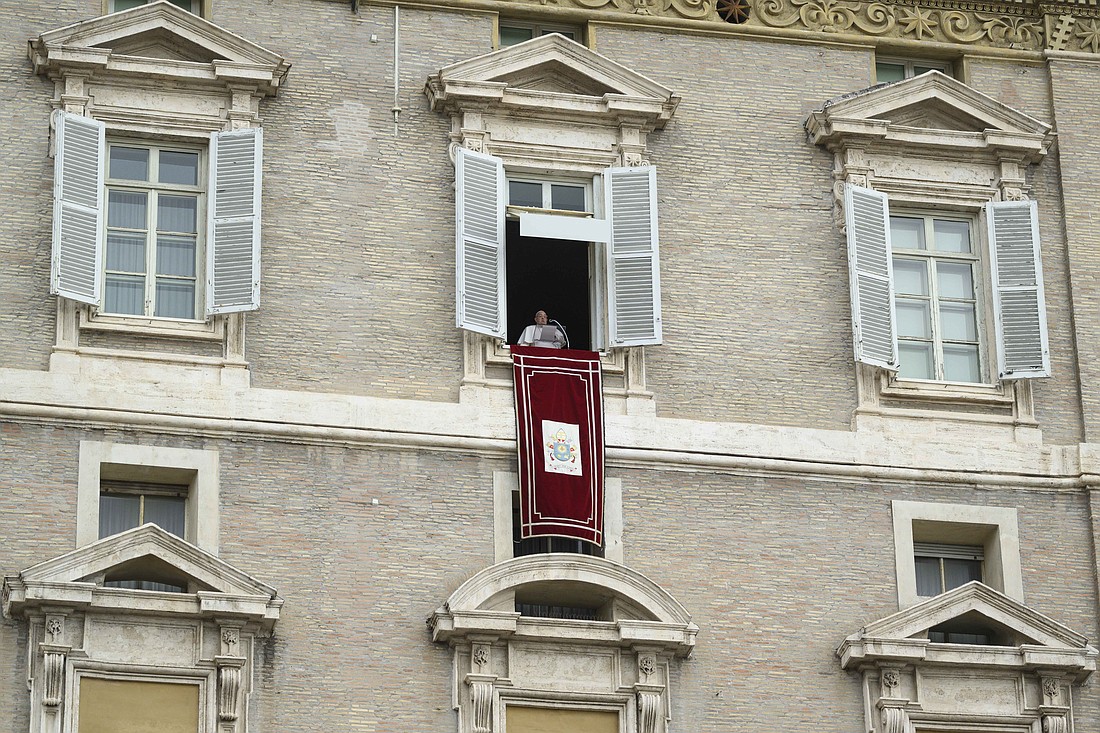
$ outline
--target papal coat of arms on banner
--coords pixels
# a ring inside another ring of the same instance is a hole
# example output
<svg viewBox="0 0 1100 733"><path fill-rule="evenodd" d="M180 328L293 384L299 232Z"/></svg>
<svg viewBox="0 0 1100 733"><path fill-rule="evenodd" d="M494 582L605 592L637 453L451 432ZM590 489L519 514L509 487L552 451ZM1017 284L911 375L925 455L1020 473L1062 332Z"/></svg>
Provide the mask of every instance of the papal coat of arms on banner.
<svg viewBox="0 0 1100 733"><path fill-rule="evenodd" d="M545 459L545 471L573 475L583 475L580 448L580 430L579 425L546 420L542 420L543 452Z"/></svg>

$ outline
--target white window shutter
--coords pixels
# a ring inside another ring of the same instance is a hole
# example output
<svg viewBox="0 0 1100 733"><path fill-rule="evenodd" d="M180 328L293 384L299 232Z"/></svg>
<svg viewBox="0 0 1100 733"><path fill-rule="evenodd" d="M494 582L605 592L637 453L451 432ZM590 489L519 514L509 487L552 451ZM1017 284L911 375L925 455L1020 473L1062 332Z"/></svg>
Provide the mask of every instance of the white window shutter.
<svg viewBox="0 0 1100 733"><path fill-rule="evenodd" d="M893 370L898 368L888 198L885 193L848 184L845 188L845 206L855 359L860 362Z"/></svg>
<svg viewBox="0 0 1100 733"><path fill-rule="evenodd" d="M105 126L102 122L58 110L55 119L56 152L55 159L53 233L51 267L51 294L98 306L101 296L100 264L103 254L103 196L105 149Z"/></svg>
<svg viewBox="0 0 1100 733"><path fill-rule="evenodd" d="M1034 200L987 203L986 217L989 235L999 375L1002 380L1050 376L1050 362L1041 265L1037 209Z"/></svg>
<svg viewBox="0 0 1100 733"><path fill-rule="evenodd" d="M456 157L456 324L460 328L504 339L506 335L505 258L505 178L502 159L459 147Z"/></svg>
<svg viewBox="0 0 1100 733"><path fill-rule="evenodd" d="M629 168L608 168L605 172L606 213L610 221L610 242L607 248L608 297L610 342L612 346L660 344L662 340L660 301L656 171L651 165Z"/></svg>
<svg viewBox="0 0 1100 733"><path fill-rule="evenodd" d="M206 315L253 310L259 307L261 201L262 128L247 129L211 133L208 200Z"/></svg>

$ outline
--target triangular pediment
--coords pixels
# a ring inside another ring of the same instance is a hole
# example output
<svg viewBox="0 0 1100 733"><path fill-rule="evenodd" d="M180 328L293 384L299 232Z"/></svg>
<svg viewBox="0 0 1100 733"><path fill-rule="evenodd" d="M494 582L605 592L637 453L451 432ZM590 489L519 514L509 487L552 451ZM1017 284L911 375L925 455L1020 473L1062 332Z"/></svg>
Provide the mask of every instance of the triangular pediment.
<svg viewBox="0 0 1100 733"><path fill-rule="evenodd" d="M434 109L454 112L476 105L521 113L525 116L568 117L577 120L605 118L609 122L624 110L629 110L637 117L650 120L658 128L671 116L680 99L671 90L639 73L559 34L550 34L445 67L429 78L426 91Z"/></svg>
<svg viewBox="0 0 1100 733"><path fill-rule="evenodd" d="M76 55L85 63L97 64L120 73L146 73L140 66L141 61L230 66L236 65L264 72L277 79L285 75L289 65L283 58L267 49L164 0L76 23L45 32L32 41L32 58L39 73L65 63ZM172 75L174 70L168 69L157 75ZM126 64L110 62L125 58Z"/></svg>
<svg viewBox="0 0 1100 733"><path fill-rule="evenodd" d="M1050 130L1049 126L990 97L938 71L929 71L922 75L896 82L878 85L825 103L824 109L830 116L853 120L882 120L897 125L912 123L919 127L922 115L928 119L931 127L940 127L944 121L951 120L949 128L977 132L994 130L1005 133L1043 134Z"/></svg>
<svg viewBox="0 0 1100 733"><path fill-rule="evenodd" d="M593 96L612 94L666 99L672 94L670 90L640 74L571 40L560 34L549 34L446 67L439 74L449 81L510 83L510 80L525 80L547 76L546 71L552 71L569 79L587 94Z"/></svg>
<svg viewBox="0 0 1100 733"><path fill-rule="evenodd" d="M912 78L878 85L829 100L808 118L806 126L813 142L837 149L849 146L882 146L886 149L913 151L929 155L954 154L997 156L1003 153L1013 153L1035 162L1046 153L1052 141L1051 126L1012 108L938 71L930 71Z"/></svg>
<svg viewBox="0 0 1100 733"><path fill-rule="evenodd" d="M1082 650L1089 647L1087 638L1082 635L1017 601L977 581L974 581L866 625L858 636L863 639L903 641L913 639L926 639L930 630L941 628L962 630L978 627L992 630L1000 643L991 642L991 645L1008 646L1028 645L1058 649Z"/></svg>
<svg viewBox="0 0 1100 733"><path fill-rule="evenodd" d="M153 524L147 524L103 539L26 569L18 577L23 584L56 587L66 584L86 584L132 577L135 567L153 581L192 586L195 590L239 596L260 596L273 599L277 593L274 589L203 550Z"/></svg>

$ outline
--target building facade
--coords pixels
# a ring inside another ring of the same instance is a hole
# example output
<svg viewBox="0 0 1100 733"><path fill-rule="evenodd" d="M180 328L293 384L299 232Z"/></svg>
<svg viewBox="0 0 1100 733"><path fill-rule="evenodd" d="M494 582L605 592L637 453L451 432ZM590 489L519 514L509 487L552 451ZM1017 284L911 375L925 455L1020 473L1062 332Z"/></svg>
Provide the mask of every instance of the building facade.
<svg viewBox="0 0 1100 733"><path fill-rule="evenodd" d="M0 7L5 129L0 227L0 575L4 576L0 648L0 731L71 733L140 730L252 733L311 730L525 732L1087 733L1100 727L1095 672L1100 605L1095 498L1100 474L1100 239L1091 212L1100 170L1100 11L1087 2L859 2L855 0L624 0L369 2L325 0L64 0ZM519 483L510 344L541 308L560 321L575 348L601 352L605 444L603 544L519 539L514 530Z"/></svg>

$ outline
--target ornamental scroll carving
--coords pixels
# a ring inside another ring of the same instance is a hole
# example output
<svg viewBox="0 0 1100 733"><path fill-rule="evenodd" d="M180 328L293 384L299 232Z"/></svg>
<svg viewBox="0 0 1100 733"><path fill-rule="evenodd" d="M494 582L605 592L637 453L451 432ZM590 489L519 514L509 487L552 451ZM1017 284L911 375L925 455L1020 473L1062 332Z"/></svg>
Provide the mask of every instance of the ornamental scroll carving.
<svg viewBox="0 0 1100 733"><path fill-rule="evenodd" d="M637 726L638 733L656 733L661 714L661 699L659 693L647 691L638 691L637 696L638 715Z"/></svg>
<svg viewBox="0 0 1100 733"><path fill-rule="evenodd" d="M59 648L46 650L43 657L43 671L44 687L42 704L48 708L56 708L61 704L63 696L66 656L65 652Z"/></svg>
<svg viewBox="0 0 1100 733"><path fill-rule="evenodd" d="M470 683L474 733L491 733L493 692L493 687L491 683L486 681L475 681Z"/></svg>

